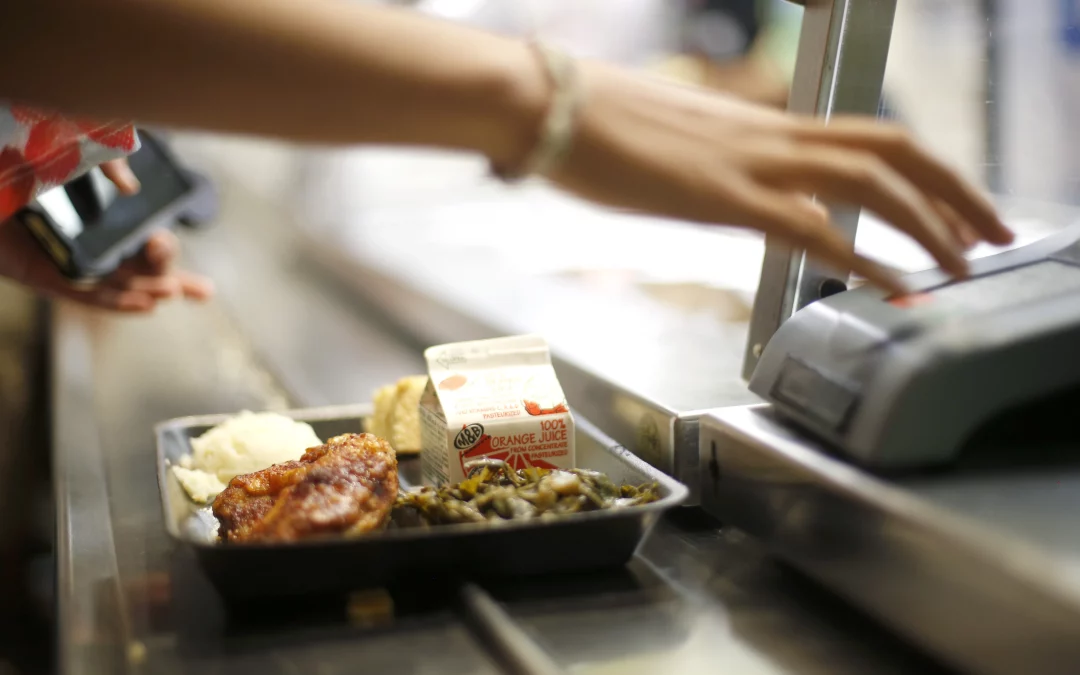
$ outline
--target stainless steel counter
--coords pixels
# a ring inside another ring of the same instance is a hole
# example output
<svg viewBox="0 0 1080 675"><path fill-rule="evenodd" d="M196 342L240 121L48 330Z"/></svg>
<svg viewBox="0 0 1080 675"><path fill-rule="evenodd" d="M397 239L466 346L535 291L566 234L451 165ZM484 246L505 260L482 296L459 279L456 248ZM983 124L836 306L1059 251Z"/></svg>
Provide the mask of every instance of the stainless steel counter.
<svg viewBox="0 0 1080 675"><path fill-rule="evenodd" d="M774 552L949 661L970 672L993 674L1030 673L1075 673L1080 663L1080 581L1077 550L1078 465L1075 426L1070 419L1078 402L1075 394L1042 404L1039 411L990 428L950 466L933 470L871 473L849 463L779 419L770 406L735 407L717 411L701 421L702 473L711 477L703 487L703 505L710 511L762 539Z"/></svg>
<svg viewBox="0 0 1080 675"><path fill-rule="evenodd" d="M491 673L507 671L500 655L470 624L470 614L447 589L390 589L395 615L373 617L351 611L348 597L268 607L225 608L188 553L169 542L161 522L151 426L159 420L185 414L362 401L374 386L420 367L418 349L379 321L376 314L320 276L294 250L287 222L253 195L226 184L221 228L187 236L190 263L216 277L221 299L208 307L170 306L150 320L105 317L63 305L54 310L52 329L55 479L58 520L60 649L61 673L335 673L340 672ZM691 511L663 521L628 568L607 573L540 579L485 587L517 631L569 673L653 673L662 668L681 673L936 673L938 668L812 584L772 562L760 545Z"/></svg>

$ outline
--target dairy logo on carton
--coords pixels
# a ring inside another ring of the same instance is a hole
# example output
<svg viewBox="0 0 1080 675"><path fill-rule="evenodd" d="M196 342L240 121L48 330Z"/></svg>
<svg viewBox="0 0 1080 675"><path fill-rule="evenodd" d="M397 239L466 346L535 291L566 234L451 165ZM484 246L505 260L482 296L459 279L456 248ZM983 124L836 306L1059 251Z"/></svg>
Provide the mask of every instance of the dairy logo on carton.
<svg viewBox="0 0 1080 675"><path fill-rule="evenodd" d="M454 443L455 448L459 450L466 450L474 446L483 438L484 432L484 426L478 423L464 425L455 438Z"/></svg>

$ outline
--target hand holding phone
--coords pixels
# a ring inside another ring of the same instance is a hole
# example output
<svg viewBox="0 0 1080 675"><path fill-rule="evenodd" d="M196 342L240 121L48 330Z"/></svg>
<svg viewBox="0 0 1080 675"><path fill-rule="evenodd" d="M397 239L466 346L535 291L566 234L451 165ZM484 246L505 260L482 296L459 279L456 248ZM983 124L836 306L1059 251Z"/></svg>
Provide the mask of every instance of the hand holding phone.
<svg viewBox="0 0 1080 675"><path fill-rule="evenodd" d="M144 245L155 230L171 226L194 192L193 182L170 155L163 143L150 134L139 132L141 148L128 159L131 176L126 176L121 165L114 164L96 169L69 183L43 193L17 216L31 232L63 274L73 280L82 281L100 278L116 270L125 259L134 254ZM119 192L106 173L118 178L128 189ZM139 189L133 191L132 176Z"/></svg>
<svg viewBox="0 0 1080 675"><path fill-rule="evenodd" d="M161 301L181 297L192 300L205 300L213 295L213 286L206 278L176 268L180 248L179 241L172 231L162 230L154 233L138 253L124 261L117 270L92 284L74 283L63 275L26 228L12 221L0 225L0 275L21 284L46 297L61 298L97 308L132 313L145 313L153 310Z"/></svg>
<svg viewBox="0 0 1080 675"><path fill-rule="evenodd" d="M0 226L0 274L50 297L60 297L96 307L129 312L151 311L160 300L176 297L204 299L213 294L210 282L194 274L174 269L180 243L173 233L163 228L171 214L184 207L185 198L169 198L178 193L168 171L160 170L176 166L166 154L154 152L152 156L133 157L133 163L153 189L144 199L118 203L125 209L115 210L118 200L133 198L140 192L139 178L120 160L104 164L76 183L60 189L61 193L45 200L51 207L38 203L20 213L17 218ZM111 225L112 232L89 232L90 236L81 236L89 226L90 230ZM150 217L139 219L139 214L151 213Z"/></svg>

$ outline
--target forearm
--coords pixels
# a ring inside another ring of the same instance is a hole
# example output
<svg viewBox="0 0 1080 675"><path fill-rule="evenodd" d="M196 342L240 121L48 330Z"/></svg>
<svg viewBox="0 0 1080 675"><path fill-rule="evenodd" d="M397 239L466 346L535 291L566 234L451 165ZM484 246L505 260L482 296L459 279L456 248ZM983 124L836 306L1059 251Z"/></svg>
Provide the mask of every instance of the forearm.
<svg viewBox="0 0 1080 675"><path fill-rule="evenodd" d="M20 0L9 3L6 53L22 55L0 68L0 97L101 118L133 118L144 123L268 135L309 142L410 144L479 151L499 161L510 161L526 153L539 122L546 93L542 70L522 44L406 11L328 0Z"/></svg>

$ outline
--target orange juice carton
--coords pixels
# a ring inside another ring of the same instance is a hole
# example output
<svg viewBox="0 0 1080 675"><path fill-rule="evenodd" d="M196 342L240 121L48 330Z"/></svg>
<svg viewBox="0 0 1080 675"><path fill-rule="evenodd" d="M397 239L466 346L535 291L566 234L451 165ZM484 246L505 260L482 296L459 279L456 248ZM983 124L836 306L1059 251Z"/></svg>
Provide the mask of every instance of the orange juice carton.
<svg viewBox="0 0 1080 675"><path fill-rule="evenodd" d="M517 469L532 467L566 469L575 467L575 444L574 421L551 362L549 347L543 337L526 335L434 346L425 351L429 380L420 402L422 434L422 466L425 483L436 485L460 482L466 478L471 463L486 460L500 460Z"/></svg>

